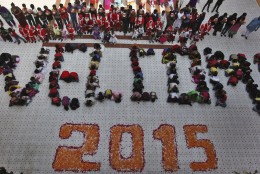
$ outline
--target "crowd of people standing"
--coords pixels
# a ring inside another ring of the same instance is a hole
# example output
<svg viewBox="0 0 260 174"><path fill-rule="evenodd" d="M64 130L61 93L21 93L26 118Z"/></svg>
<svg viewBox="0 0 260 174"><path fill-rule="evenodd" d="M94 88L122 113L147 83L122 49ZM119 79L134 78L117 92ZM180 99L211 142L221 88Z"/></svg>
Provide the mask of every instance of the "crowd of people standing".
<svg viewBox="0 0 260 174"><path fill-rule="evenodd" d="M76 0L73 4L69 2L67 8L61 3L58 8L55 4L50 8L44 6L42 10L40 7L36 8L32 3L29 9L24 3L21 8L12 3L10 12L6 7L0 6L0 13L2 17L11 28L5 29L1 20L0 22L1 26L0 30L2 39L12 42L12 36L19 45L21 39L25 42L35 42L40 39L44 42L57 39L62 40L67 39L67 35L71 40L75 39L75 35L81 36L84 34L92 34L95 39L101 39L105 42L117 42L115 31L123 32L123 34L132 33L132 39L141 39L144 35L149 36L150 43L156 41L163 43L167 41L174 42L176 35L179 35L179 40L186 40L190 39L195 40L203 39L206 34L213 28L214 30L213 35L215 36L217 32L221 32L221 36L226 36L227 31L230 38L237 33L241 25L245 24L247 14L243 13L239 18L236 12L228 17L228 13L219 16L218 9L224 0L217 0L216 4L212 11L216 10L216 14L210 17L208 21L203 24L206 14L205 12L199 13L196 8L197 0L190 0L188 4L183 8L177 5L177 8L170 8L170 11L162 11L160 14L157 9L150 13L144 9L142 5L139 6L139 9L135 10L131 6L118 8L111 5L109 12L106 14L104 7L100 4L97 10L92 3L88 9L86 2ZM248 26L249 30L242 35L247 39L248 35L253 31L258 29L260 24L260 17L252 21L254 25ZM17 26L14 17L18 22L20 36L12 29ZM213 0L208 0L202 10L203 12L206 7L209 12L209 6Z"/></svg>

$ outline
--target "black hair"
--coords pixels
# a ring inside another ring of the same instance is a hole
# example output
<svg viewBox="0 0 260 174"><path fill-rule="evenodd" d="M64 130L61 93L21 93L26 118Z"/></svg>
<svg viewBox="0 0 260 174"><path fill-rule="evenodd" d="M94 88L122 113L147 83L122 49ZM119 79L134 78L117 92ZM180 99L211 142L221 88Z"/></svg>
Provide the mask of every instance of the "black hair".
<svg viewBox="0 0 260 174"><path fill-rule="evenodd" d="M30 88L30 85L28 84L27 83L25 87L27 88Z"/></svg>
<svg viewBox="0 0 260 174"><path fill-rule="evenodd" d="M64 108L67 112L69 109L69 107L68 106L64 106Z"/></svg>
<svg viewBox="0 0 260 174"><path fill-rule="evenodd" d="M30 79L31 81L35 81L36 80L35 77L31 77Z"/></svg>

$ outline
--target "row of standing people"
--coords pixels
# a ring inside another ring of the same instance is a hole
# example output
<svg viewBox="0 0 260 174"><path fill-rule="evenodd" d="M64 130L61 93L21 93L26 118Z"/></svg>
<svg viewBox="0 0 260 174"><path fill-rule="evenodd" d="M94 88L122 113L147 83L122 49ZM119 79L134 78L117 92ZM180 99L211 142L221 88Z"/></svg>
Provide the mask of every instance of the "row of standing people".
<svg viewBox="0 0 260 174"><path fill-rule="evenodd" d="M189 4L185 7L179 10L171 10L168 15L164 10L160 15L156 9L151 15L149 12L145 13L141 5L137 11L133 10L131 6L127 9L122 8L118 9L111 6L110 12L107 15L104 11L104 8L100 4L98 11L98 13L92 4L90 9L87 9L85 3L80 4L77 0L73 6L70 2L67 9L61 3L59 9L54 5L52 10L49 10L47 6L44 6L44 13L39 7L37 13L45 16L46 20L39 17L39 19L43 19L39 22L32 22L35 20L28 20L34 15L29 15L29 12L33 12L31 9L27 10L25 3L21 11L32 26L26 25L24 26L25 23L18 20L20 24L20 26L29 30L28 27L33 29L36 24L38 29L46 27L41 25L41 22L49 27L49 31L41 30L46 35L51 34L52 28L55 20L59 29L63 28L63 22L67 27L70 22L68 12L70 15L72 25L70 31L68 29L68 33L74 33L76 29L77 32L85 34L86 32L91 33L94 25L99 25L100 29L105 30L123 31L124 34L133 31L133 38L141 37L145 32L149 37L152 33L154 31L158 37L167 35L173 39L167 39L170 40L174 40L175 34L173 33L173 29L177 29L179 34L185 29L189 28L190 31L192 31L191 36L200 31L200 27L205 17L205 13L198 14L197 9L191 7ZM216 14L210 18L208 24L214 27L213 35L216 35L217 31L222 33L220 34L226 36L227 30L231 38L245 22L246 13L237 18L236 12L228 17L226 12L221 16ZM64 15L64 22L52 17L56 14L60 15L65 11L66 15ZM252 29L243 34L242 36L248 37ZM19 8L12 3L12 12ZM3 7L0 7L1 16L3 9L7 9ZM34 5L32 3L30 8L34 9ZM73 16L71 10L74 12L74 18ZM54 12L56 7L57 14ZM258 29L258 27L254 27L254 29ZM164 36L164 41L167 40Z"/></svg>

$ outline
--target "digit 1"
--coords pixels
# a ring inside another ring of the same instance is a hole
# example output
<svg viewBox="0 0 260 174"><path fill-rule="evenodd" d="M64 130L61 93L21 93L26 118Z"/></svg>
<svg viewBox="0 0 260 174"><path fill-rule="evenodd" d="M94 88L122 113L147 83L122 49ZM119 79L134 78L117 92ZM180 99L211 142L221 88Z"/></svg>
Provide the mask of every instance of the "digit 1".
<svg viewBox="0 0 260 174"><path fill-rule="evenodd" d="M156 139L162 141L162 162L164 170L167 171L171 172L176 171L179 169L178 165L177 150L176 139L176 135L174 126L165 124L163 125L159 125L161 126L157 129L153 131L153 135L154 139Z"/></svg>

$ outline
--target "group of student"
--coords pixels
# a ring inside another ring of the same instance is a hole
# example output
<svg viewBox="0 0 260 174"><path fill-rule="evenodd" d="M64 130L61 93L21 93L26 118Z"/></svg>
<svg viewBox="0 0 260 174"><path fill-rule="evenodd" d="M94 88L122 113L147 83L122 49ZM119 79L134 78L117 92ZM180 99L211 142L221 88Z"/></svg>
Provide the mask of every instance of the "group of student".
<svg viewBox="0 0 260 174"><path fill-rule="evenodd" d="M168 89L167 88L168 95L167 102L169 103L173 103L186 104L192 106L191 101L189 97L186 93L183 93L179 95L179 86L178 88L179 83L177 69L176 64L177 66L177 58L175 54L174 55L175 51L174 49L167 48L163 50L162 55L163 56L162 61L163 64L166 64L166 69L167 69L166 73L168 77L168 79L167 83Z"/></svg>
<svg viewBox="0 0 260 174"><path fill-rule="evenodd" d="M12 14L15 16L19 23L19 31L22 37L17 34L12 28L6 29L2 26L0 30L2 38L11 42L13 36L19 45L21 39L25 42L35 42L38 40L46 41L58 39L62 41L68 38L74 40L76 34L80 37L84 34L92 34L95 39L100 39L105 43L117 43L115 31L123 31L125 36L128 32L133 32L132 37L134 39L142 38L144 35L149 36L149 43L156 41L162 43L174 41L177 34L179 35L179 39L198 41L203 39L206 34L213 28L214 30L213 35L215 36L217 32L221 32L221 36L226 36L227 31L230 38L237 33L241 25L245 24L246 13L243 13L239 18L236 13L229 16L225 13L219 17L218 13L210 17L209 21L202 25L205 18L206 12L199 14L193 2L188 3L184 8L171 8L169 12L163 11L159 13L156 8L153 12L146 12L141 4L137 10L132 9L132 6L117 8L111 5L109 13L105 13L103 6L99 5L98 11L91 3L89 10L86 3L76 0L73 4L69 2L67 8L60 3L59 8L54 4L50 10L46 5L43 10L38 7L37 11L32 3L29 10L24 3L21 9L12 3L11 13L6 7L0 6L0 13L10 27L16 26ZM258 29L260 25L260 17L252 20L248 26L246 31L242 36L247 39L248 35L253 31Z"/></svg>
<svg viewBox="0 0 260 174"><path fill-rule="evenodd" d="M225 36L226 38L226 33L228 33L228 37L231 38L233 38L234 35L237 34L237 33L241 26L245 24L246 23L246 19L247 13L243 13L242 15L238 17L237 14L238 13L232 13L234 14L228 16L227 12L226 14L225 12L224 14L220 16L219 14L215 14L215 15L211 17L211 19L214 25L214 29L213 36L216 36L219 31L221 34L221 36Z"/></svg>
<svg viewBox="0 0 260 174"><path fill-rule="evenodd" d="M259 113L260 113L260 91L257 84L254 84L254 81L251 75L252 70L250 67L251 63L246 58L245 54L240 53L236 54L231 54L228 61L224 59L224 54L220 51L216 51L213 55L211 48L206 47L204 50L204 54L208 63L207 67L210 68L210 74L211 76L210 81L214 86L213 90L218 90L215 94L218 100L217 101L216 105L224 106L225 108L226 104L224 101L226 101L226 92L223 88L223 85L219 82L219 78L217 78L218 70L218 68L226 70L225 71L225 76L229 78L227 84L228 85L236 86L240 79L245 85L246 83L246 91L248 92L249 96L253 101L254 105L253 110Z"/></svg>
<svg viewBox="0 0 260 174"><path fill-rule="evenodd" d="M19 85L19 81L17 81L13 73L13 71L19 62L20 60L19 56L13 55L6 53L2 53L0 57L0 71L5 77L5 89L11 97L10 101L9 106L17 105L21 106L26 105L26 106L31 102L33 97L39 92L39 86L43 81L47 72L47 67L49 50L42 48L39 55L37 56L38 58L34 63L36 67L33 75L30 79L30 82L26 84L24 88ZM70 104L71 109L75 110L79 107L79 103L77 98L73 98L70 103L70 99L67 96L63 97L62 102L59 96L59 91L58 93L59 86L58 81L60 64L59 67L56 63L65 60L62 55L62 47L56 46L55 63L53 63L53 71L50 72L49 81L50 82L49 87L50 91L48 96L52 98L52 104L60 106L61 101L67 111ZM67 79L64 71L61 76L67 82L74 81L78 81L77 73L73 72L70 73Z"/></svg>
<svg viewBox="0 0 260 174"><path fill-rule="evenodd" d="M130 100L139 102L140 101L149 101L154 102L157 98L156 92L153 91L149 93L147 92L143 92L144 87L143 82L144 78L143 75L142 70L139 64L139 58L144 57L145 55L149 56L150 55L155 55L155 52L151 48L147 50L147 52L142 48L140 48L134 45L129 49L131 50L129 54L130 59L131 61L131 65L133 72L134 76L133 89L132 91L133 93ZM138 59L138 55L139 53L139 57Z"/></svg>
<svg viewBox="0 0 260 174"><path fill-rule="evenodd" d="M30 78L30 82L27 83L24 88L22 88L13 73L13 72L20 60L20 57L16 55L12 55L8 53L2 53L0 57L0 71L5 77L5 91L8 92L8 93L11 98L9 105L10 107L14 105L19 105L21 106L26 105L26 106L31 102L33 97L39 92L39 86L43 81L47 72L47 63L49 51L42 48L39 55L37 56L38 58L34 63L36 67L32 77Z"/></svg>
<svg viewBox="0 0 260 174"><path fill-rule="evenodd" d="M218 68L223 69L227 69L229 66L229 62L223 58L225 58L224 53L220 51L216 51L213 55L212 53L212 49L208 47L204 49L203 53L205 57L205 59L207 63L207 67L209 70L210 83L213 85L213 89L215 92L215 96L217 99L216 106L226 107L228 105L226 104L227 98L227 94L222 83L221 83L219 78L218 75Z"/></svg>
<svg viewBox="0 0 260 174"><path fill-rule="evenodd" d="M168 91L169 95L167 101L168 102L173 102L181 104L186 104L191 105L191 102L207 103L210 104L211 102L210 96L208 92L209 90L205 81L205 72L201 66L201 54L199 53L196 45L191 45L187 48L186 44L182 45L178 45L176 44L169 48L164 49L162 55L162 63L166 65L167 69L168 81ZM252 70L250 68L251 63L247 61L246 56L242 53L230 55L229 60L225 60L225 56L222 51L217 51L213 54L211 48L208 47L204 49L203 53L206 59L210 82L213 86L213 90L215 90L215 96L217 99L216 106L226 107L227 94L224 89L224 85L220 81L218 75L218 68L225 70L226 77L229 77L227 84L228 85L236 86L239 80L246 84L246 90L253 101L254 106L253 110L259 113L260 111L260 91L257 87L259 86L253 83L254 81L250 74ZM178 86L179 84L178 76L176 67L177 61L175 53L182 55L188 55L192 61L189 69L192 76L192 81L197 85L196 89L191 91L187 93L178 94L179 92ZM254 63L259 63L259 53L254 55Z"/></svg>
<svg viewBox="0 0 260 174"><path fill-rule="evenodd" d="M209 92L209 88L208 88L205 76L205 72L203 68L201 66L201 55L198 51L198 49L196 45L191 45L189 48L189 59L191 59L191 65L189 69L190 72L192 76L192 83L193 81L196 85L197 83L196 89L191 91L187 93L191 100L191 101L201 103L211 104L211 100Z"/></svg>
<svg viewBox="0 0 260 174"><path fill-rule="evenodd" d="M97 11L91 3L88 10L86 3L76 0L73 5L69 3L67 8L60 4L58 9L54 4L51 10L46 6L44 6L44 10L38 7L37 11L32 3L30 6L32 8L28 9L24 3L22 9L12 3L11 14L8 9L2 6L0 8L1 14L10 27L16 26L12 16L12 14L15 16L19 23L19 32L26 40L26 42L36 42L36 38L43 41L47 41L50 39L66 39L68 35L71 39L75 39L76 32L80 36L87 33L93 34L94 38L100 38L106 42L116 43L117 41L114 31L123 31L125 36L128 32L133 32L132 38L135 39L141 38L145 34L150 37L150 43L156 40L162 43L167 41L172 42L174 39L177 32L189 31L193 34L200 29L200 27L205 17L205 13L198 14L197 9L191 7L189 4L185 7L181 9L176 8L175 10L172 9L168 12L164 11L160 14L156 9L151 13L145 11L141 4L138 10L134 10L130 4L127 9L123 7L117 8L111 5L109 12L106 14L102 5L100 5ZM2 26L4 34L4 28ZM20 35L18 39L21 39Z"/></svg>
<svg viewBox="0 0 260 174"><path fill-rule="evenodd" d="M87 106L91 106L95 104L95 97L100 101L103 101L104 99L105 98L103 93L101 92L97 94L97 96L95 96L95 93L96 88L99 88L99 79L97 75L96 74L97 70L98 70L101 59L102 55L103 57L102 51L103 51L100 44L94 44L94 50L90 55L92 58L89 64L90 73L89 74L87 78L86 88L85 93L85 105Z"/></svg>
<svg viewBox="0 0 260 174"><path fill-rule="evenodd" d="M175 45L171 48L167 48L163 50L162 55L163 55L162 60L162 64L166 64L168 80L167 84L168 86L168 94L167 102L172 103L186 104L192 106L192 102L205 103L211 104L210 94L208 93L209 89L205 80L204 70L201 67L201 57L200 53L199 53L196 45L191 45L188 49L185 44L185 46L177 45ZM197 85L196 89L186 93L181 93L179 96L179 83L177 69L177 58L175 54L176 53L177 53L181 55L188 55L191 60L192 60L191 65L189 69L193 79L192 81Z"/></svg>
<svg viewBox="0 0 260 174"><path fill-rule="evenodd" d="M245 84L246 84L246 91L248 92L249 96L252 100L255 105L252 109L260 114L260 90L258 89L258 85L254 83L254 80L251 75L252 70L250 67L251 63L247 61L247 59L245 55L241 53L237 54L231 54L229 60L231 63L229 67L226 71L225 74L230 77L228 81L228 84L232 84L235 85L239 82L237 81L240 80Z"/></svg>
<svg viewBox="0 0 260 174"><path fill-rule="evenodd" d="M79 82L79 78L77 72L70 72L66 70L61 73L61 76L59 69L61 68L61 64L64 60L63 53L64 51L68 52L73 53L76 48L83 52L86 52L87 48L85 44L71 44L69 43L65 45L65 49L59 44L56 45L56 53L54 56L54 62L52 66L53 70L50 72L49 81L50 82L49 87L50 91L48 96L52 98L52 104L58 106L63 105L65 110L69 110L69 106L73 111L80 107L80 103L77 97L71 100L68 96L64 96L61 100L58 90L60 87L57 80L63 80L68 83L73 82ZM99 79L96 73L99 67L102 55L103 50L101 44L94 44L94 51L89 54L92 58L89 64L90 73L87 78L86 88L85 93L85 106L91 106L95 104L95 100L102 101L107 98L113 100L117 103L120 103L123 95L119 92L113 91L109 89L104 92L105 93L99 92L96 95L95 92L96 88L99 88Z"/></svg>
<svg viewBox="0 0 260 174"><path fill-rule="evenodd" d="M211 102L209 92L208 94L209 89L205 80L205 72L201 66L201 56L197 49L196 45L191 45L187 50L187 52L183 52L183 48L179 45L175 45L171 48L164 49L163 54L162 63L166 65L167 69L168 81L168 91L169 95L167 101L168 102L175 102L181 104L186 104L191 105L191 102L207 103L210 104ZM258 89L256 84L253 84L254 81L250 75L251 70L250 67L250 63L246 59L245 54L235 54L231 55L229 61L224 59L224 55L222 51L217 51L212 55L212 49L208 47L204 49L204 54L206 58L207 64L207 68L209 68L209 72L210 82L213 86L213 90L215 90L215 96L217 99L216 106L226 107L226 103L227 97L226 92L223 85L220 81L218 75L218 68L225 69L225 75L229 78L227 84L228 85L230 84L234 86L238 83L238 80L242 80L242 82L247 84L246 88L249 93L250 98L252 98L254 103L257 103L253 110L259 112L259 102L260 93ZM176 65L177 61L176 56L174 53L178 53L182 55L189 55L189 57L192 61L189 69L192 76L192 81L197 85L196 89L191 91L187 93L182 93L180 96L178 87L179 83L178 76L176 69Z"/></svg>
<svg viewBox="0 0 260 174"><path fill-rule="evenodd" d="M116 103L120 103L122 100L122 93L118 91L114 90L108 89L103 92L100 91L96 93L96 88L100 88L99 81L99 79L97 75L97 71L99 67L100 62L103 55L103 51L104 49L102 45L98 44L94 44L94 51L89 54L91 58L89 65L90 72L87 78L86 88L85 93L85 105L87 106L91 106L95 104L95 100L102 102L103 101L106 99L108 99L113 101Z"/></svg>
<svg viewBox="0 0 260 174"><path fill-rule="evenodd" d="M51 99L52 104L58 106L63 105L65 110L68 111L70 107L72 109L70 110L75 110L80 107L80 103L78 99L79 98L73 98L71 99L67 96L62 97L62 100L61 98L58 89L60 89L60 86L58 82L60 80L58 79L63 80L67 83L74 82L79 82L79 78L77 73L75 72L63 71L60 76L60 74L61 62L65 61L63 56L64 50L62 46L58 44L55 47L54 63L52 65L52 70L49 74L49 93L48 95Z"/></svg>

